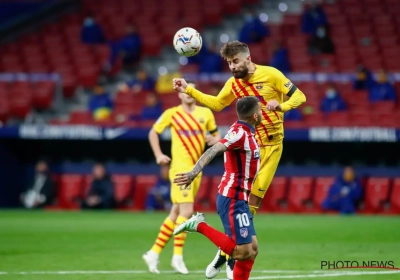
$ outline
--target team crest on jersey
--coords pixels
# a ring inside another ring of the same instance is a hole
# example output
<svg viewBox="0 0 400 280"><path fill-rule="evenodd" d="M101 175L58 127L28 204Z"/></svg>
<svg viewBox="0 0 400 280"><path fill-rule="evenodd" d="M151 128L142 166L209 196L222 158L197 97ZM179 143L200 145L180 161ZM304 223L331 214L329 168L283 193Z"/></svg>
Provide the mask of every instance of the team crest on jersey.
<svg viewBox="0 0 400 280"><path fill-rule="evenodd" d="M254 159L259 159L260 157L260 152L257 148L257 150L254 150Z"/></svg>
<svg viewBox="0 0 400 280"><path fill-rule="evenodd" d="M204 119L200 117L199 119L198 119L201 124L204 124Z"/></svg>
<svg viewBox="0 0 400 280"><path fill-rule="evenodd" d="M233 131L229 133L228 132L227 137L228 139L232 139L236 136L236 132Z"/></svg>
<svg viewBox="0 0 400 280"><path fill-rule="evenodd" d="M284 86L290 89L293 85L291 81L288 81L288 82L284 84Z"/></svg>
<svg viewBox="0 0 400 280"><path fill-rule="evenodd" d="M244 238L246 238L248 236L248 232L247 228L240 228L240 235Z"/></svg>
<svg viewBox="0 0 400 280"><path fill-rule="evenodd" d="M256 84L255 88L258 90L262 89L263 88L263 84L261 83L257 84Z"/></svg>

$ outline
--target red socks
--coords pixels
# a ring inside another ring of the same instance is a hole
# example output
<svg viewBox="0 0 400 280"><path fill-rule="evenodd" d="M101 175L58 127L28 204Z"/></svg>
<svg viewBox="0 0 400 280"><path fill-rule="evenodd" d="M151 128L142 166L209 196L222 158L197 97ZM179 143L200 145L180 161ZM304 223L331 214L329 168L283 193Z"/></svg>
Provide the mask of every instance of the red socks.
<svg viewBox="0 0 400 280"><path fill-rule="evenodd" d="M197 231L205 236L218 247L224 252L228 255L231 255L236 246L236 243L229 237L225 234L215 229L204 222L202 222L197 226ZM242 278L237 278L240 279Z"/></svg>
<svg viewBox="0 0 400 280"><path fill-rule="evenodd" d="M237 260L235 263L234 269L233 272L233 279L238 280L245 280L249 279L250 275L254 262L254 260L253 259L249 259L245 261L241 261Z"/></svg>

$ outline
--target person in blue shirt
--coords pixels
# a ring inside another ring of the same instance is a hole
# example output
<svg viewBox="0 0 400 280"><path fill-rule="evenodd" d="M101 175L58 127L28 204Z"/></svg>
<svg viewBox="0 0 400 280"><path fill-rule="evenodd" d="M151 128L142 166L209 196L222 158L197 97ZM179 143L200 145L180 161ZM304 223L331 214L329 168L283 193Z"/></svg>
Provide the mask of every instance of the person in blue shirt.
<svg viewBox="0 0 400 280"><path fill-rule="evenodd" d="M333 85L329 85L327 89L325 94L325 98L322 100L320 108L322 112L329 113L331 112L344 111L347 109L345 101L342 98Z"/></svg>
<svg viewBox="0 0 400 280"><path fill-rule="evenodd" d="M301 24L301 29L303 33L310 34L314 34L317 32L317 28L320 26L327 26L328 24L327 18L326 15L323 10L320 6L313 3L303 14Z"/></svg>
<svg viewBox="0 0 400 280"><path fill-rule="evenodd" d="M286 48L282 47L280 43L276 42L274 46L274 49L271 60L269 64L273 67L276 68L285 74L289 72L290 70L290 66L288 56L288 51Z"/></svg>
<svg viewBox="0 0 400 280"><path fill-rule="evenodd" d="M338 177L334 183L329 190L328 195L324 202L322 204L322 209L325 211L331 210L338 211L342 214L352 214L356 212L356 206L359 201L362 197L362 187L359 179L356 178L354 168L350 166L346 166L344 170L343 175Z"/></svg>
<svg viewBox="0 0 400 280"><path fill-rule="evenodd" d="M203 54L202 53L202 57L199 62L199 72L202 73L213 73L222 72L223 70L223 60L222 60L219 52L215 46L210 46L207 52Z"/></svg>
<svg viewBox="0 0 400 280"><path fill-rule="evenodd" d="M123 84L118 89L122 92L127 92L130 90L134 93L138 93L144 91L154 91L155 87L155 82L152 77L149 76L145 70L141 69L137 72L136 78Z"/></svg>
<svg viewBox="0 0 400 280"><path fill-rule="evenodd" d="M372 73L365 67L361 65L359 65L356 70L355 77L353 81L353 89L356 90L367 90L373 87L374 82L372 77Z"/></svg>
<svg viewBox="0 0 400 280"><path fill-rule="evenodd" d="M159 178L157 182L149 192L147 197L145 206L146 210L169 210L171 206L170 193L169 169L169 165L161 165Z"/></svg>
<svg viewBox="0 0 400 280"><path fill-rule="evenodd" d="M122 57L124 66L128 66L136 63L139 62L141 53L142 44L140 35L137 32L135 27L133 26L128 26L126 35L120 40L119 45L119 53Z"/></svg>
<svg viewBox="0 0 400 280"><path fill-rule="evenodd" d="M261 42L265 37L269 36L269 30L260 19L255 16L252 12L248 12L245 16L244 21L245 22L240 31L238 36L240 41L247 44Z"/></svg>
<svg viewBox="0 0 400 280"><path fill-rule="evenodd" d="M371 102L384 101L391 101L395 102L397 98L395 89L392 84L391 85L388 81L386 72L383 70L378 71L378 76L377 80L372 87L369 92L369 101Z"/></svg>
<svg viewBox="0 0 400 280"><path fill-rule="evenodd" d="M86 44L101 44L106 43L106 38L104 34L103 30L99 24L96 21L94 17L90 15L84 19L83 25L81 31L81 41Z"/></svg>
<svg viewBox="0 0 400 280"><path fill-rule="evenodd" d="M89 109L92 114L93 118L96 120L102 120L106 119L110 116L113 106L113 102L110 97L108 93L106 93L102 85L99 84L94 87L92 96L90 97L89 104Z"/></svg>
<svg viewBox="0 0 400 280"><path fill-rule="evenodd" d="M146 97L145 106L142 110L140 117L141 120L157 120L161 115L163 111L162 108L162 104L158 99L156 94L152 92L149 92Z"/></svg>
<svg viewBox="0 0 400 280"><path fill-rule="evenodd" d="M301 113L298 108L294 108L296 109L292 109L284 113L284 120L287 121L301 121L303 118Z"/></svg>
<svg viewBox="0 0 400 280"><path fill-rule="evenodd" d="M87 209L111 209L114 205L114 191L113 184L110 177L107 173L105 167L99 163L94 165L93 170L93 180L87 196L82 204L82 208Z"/></svg>

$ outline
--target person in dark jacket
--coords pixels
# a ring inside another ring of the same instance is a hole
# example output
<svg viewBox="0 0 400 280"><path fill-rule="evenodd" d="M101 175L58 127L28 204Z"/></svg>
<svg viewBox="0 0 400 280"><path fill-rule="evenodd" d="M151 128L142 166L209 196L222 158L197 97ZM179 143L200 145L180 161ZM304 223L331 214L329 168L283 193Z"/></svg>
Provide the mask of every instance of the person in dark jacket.
<svg viewBox="0 0 400 280"><path fill-rule="evenodd" d="M82 207L85 209L111 209L114 205L114 191L113 184L109 176L106 172L104 165L100 164L96 164L93 168L93 180L87 197L83 203Z"/></svg>
<svg viewBox="0 0 400 280"><path fill-rule="evenodd" d="M36 165L34 178L32 182L28 187L26 191L21 195L21 201L24 206L25 207L30 209L35 208L40 208L44 206L48 205L52 203L55 197L55 185L52 179L48 169L48 164L44 161L39 161Z"/></svg>
<svg viewBox="0 0 400 280"><path fill-rule="evenodd" d="M146 210L170 210L171 206L170 192L169 169L169 165L161 165L160 170L160 174L156 184L151 188L146 199Z"/></svg>
<svg viewBox="0 0 400 280"><path fill-rule="evenodd" d="M322 209L326 211L329 210L339 211L342 214L352 214L356 212L356 206L357 202L361 199L362 195L362 187L359 179L356 178L354 168L350 166L346 166L344 170L343 175L338 177L337 179L331 187L329 191L326 199L322 205Z"/></svg>

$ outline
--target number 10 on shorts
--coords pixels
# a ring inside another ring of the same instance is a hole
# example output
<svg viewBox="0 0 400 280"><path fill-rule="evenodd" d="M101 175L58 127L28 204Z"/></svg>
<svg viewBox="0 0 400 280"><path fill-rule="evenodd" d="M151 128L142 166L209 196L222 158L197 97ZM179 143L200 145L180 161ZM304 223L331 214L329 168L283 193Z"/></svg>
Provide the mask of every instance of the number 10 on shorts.
<svg viewBox="0 0 400 280"><path fill-rule="evenodd" d="M247 213L240 213L236 215L236 220L238 220L239 226L241 228L245 226L246 227L250 225L250 223Z"/></svg>

